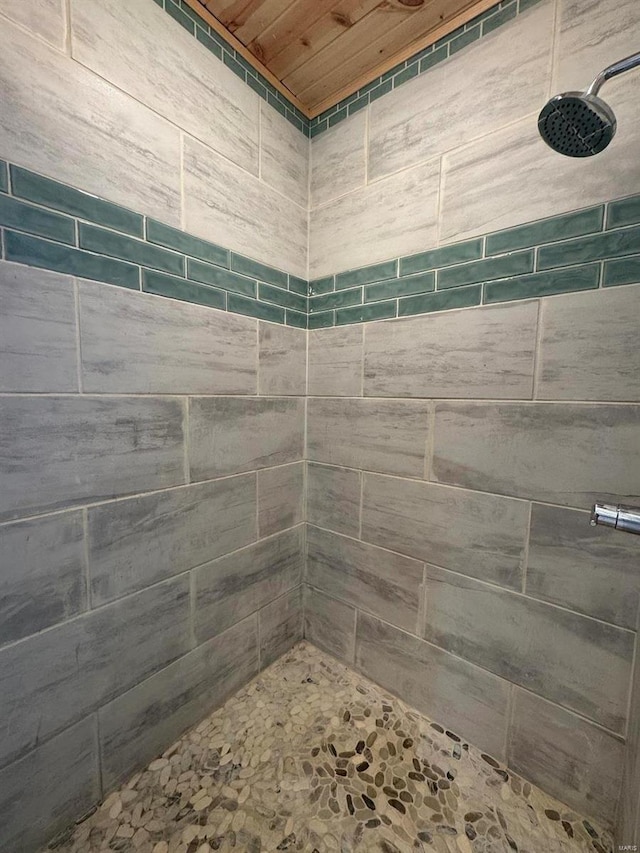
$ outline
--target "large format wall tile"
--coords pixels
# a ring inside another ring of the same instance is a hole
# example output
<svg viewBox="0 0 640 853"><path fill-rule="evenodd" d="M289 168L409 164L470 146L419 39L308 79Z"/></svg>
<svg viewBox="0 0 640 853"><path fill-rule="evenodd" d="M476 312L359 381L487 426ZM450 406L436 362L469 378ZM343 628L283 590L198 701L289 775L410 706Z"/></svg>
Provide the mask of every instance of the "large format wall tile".
<svg viewBox="0 0 640 853"><path fill-rule="evenodd" d="M0 766L18 758L44 740L70 725L188 651L190 643L188 578L182 577L157 586L104 608L87 613L61 625L0 650L0 678L3 688L0 698Z"/></svg>
<svg viewBox="0 0 640 853"><path fill-rule="evenodd" d="M308 375L309 386L308 391L309 396L345 396L356 397L362 395L363 325L353 325L323 330L312 330L308 332L308 356L309 360Z"/></svg>
<svg viewBox="0 0 640 853"><path fill-rule="evenodd" d="M633 537L620 536L619 532L600 526L594 527L589 525L589 513L556 507L534 504L532 510L531 528L526 577L526 590L528 594L617 625L635 630L640 596L640 551Z"/></svg>
<svg viewBox="0 0 640 853"><path fill-rule="evenodd" d="M8 263L0 261L0 392L61 392L78 390L75 299L72 279L55 273Z"/></svg>
<svg viewBox="0 0 640 853"><path fill-rule="evenodd" d="M256 320L189 304L82 281L79 285L83 391L102 393L254 394L256 390Z"/></svg>
<svg viewBox="0 0 640 853"><path fill-rule="evenodd" d="M47 838L66 828L82 815L87 813L100 799L101 793L95 717L83 720L57 737L38 747L20 761L0 771L0 849L13 853L28 853L39 848Z"/></svg>
<svg viewBox="0 0 640 853"><path fill-rule="evenodd" d="M190 401L189 416L189 460L191 476L195 481L298 461L302 459L304 444L304 401L300 399L268 398L194 398Z"/></svg>
<svg viewBox="0 0 640 853"><path fill-rule="evenodd" d="M304 595L304 637L313 644L326 651L347 664L352 664L354 659L355 629L356 612L354 608L344 603L325 595L319 591L307 586Z"/></svg>
<svg viewBox="0 0 640 853"><path fill-rule="evenodd" d="M559 404L518 404L464 403L437 403L433 467L434 478L439 481L479 490L522 497L586 509L596 500L633 503L640 500L640 445L637 438L640 425L640 406L622 406Z"/></svg>
<svg viewBox="0 0 640 853"><path fill-rule="evenodd" d="M307 463L307 520L317 526L358 538L360 529L361 473L355 470L311 463Z"/></svg>
<svg viewBox="0 0 640 853"><path fill-rule="evenodd" d="M420 603L423 578L423 563L350 538L309 526L307 534L307 556L306 579L309 584L358 608L368 611L390 623L414 633L418 631Z"/></svg>
<svg viewBox="0 0 640 853"><path fill-rule="evenodd" d="M494 131L541 107L547 94L555 4L546 0L468 48L462 61L457 55L400 87L393 96L379 99L370 106L369 155L369 176L374 179L429 159ZM470 71L474 82L470 86Z"/></svg>
<svg viewBox="0 0 640 853"><path fill-rule="evenodd" d="M191 233L306 279L307 275L308 215L306 209L287 199L266 184L195 140L184 138L184 153L185 229Z"/></svg>
<svg viewBox="0 0 640 853"><path fill-rule="evenodd" d="M306 391L306 331L271 323L259 322L259 394L270 396L293 395L304 395Z"/></svg>
<svg viewBox="0 0 640 853"><path fill-rule="evenodd" d="M308 207L309 195L309 139L267 103L261 102L260 150L261 164L260 174L263 181L304 208ZM202 141L212 145L205 137Z"/></svg>
<svg viewBox="0 0 640 853"><path fill-rule="evenodd" d="M259 118L260 98L229 69L188 33L180 27L161 9L143 0L126 3L115 0L71 0L72 44L73 58L234 162L254 174L258 174Z"/></svg>
<svg viewBox="0 0 640 853"><path fill-rule="evenodd" d="M3 120L0 129L0 149L2 156L20 165L180 227L180 131L152 111L69 58L7 23L0 28L0 87L3 91Z"/></svg>
<svg viewBox="0 0 640 853"><path fill-rule="evenodd" d="M541 327L537 389L536 396L542 399L591 400L608 401L640 401L640 348L637 344L640 324L640 287L627 287L610 290L570 295L542 300Z"/></svg>
<svg viewBox="0 0 640 853"><path fill-rule="evenodd" d="M304 461L262 470L257 473L258 491L258 519L259 537L264 537L294 526L302 522L304 517Z"/></svg>
<svg viewBox="0 0 640 853"><path fill-rule="evenodd" d="M311 142L311 188L310 207L316 207L363 186L366 181L366 111L361 111L339 125L323 133Z"/></svg>
<svg viewBox="0 0 640 853"><path fill-rule="evenodd" d="M256 474L246 474L210 483L198 484L107 504L88 510L89 564L92 602L94 606L143 588L245 546L256 539Z"/></svg>
<svg viewBox="0 0 640 853"><path fill-rule="evenodd" d="M198 722L258 673L258 658L256 618L251 616L178 660L102 708L99 713L103 783L106 790L113 788L130 773L164 750L180 736L184 730Z"/></svg>
<svg viewBox="0 0 640 853"><path fill-rule="evenodd" d="M258 613L260 645L260 660L261 668L267 667L302 639L303 633L303 588L301 584L300 586L262 608Z"/></svg>
<svg viewBox="0 0 640 853"><path fill-rule="evenodd" d="M0 526L0 645L35 633L85 610L87 606L85 551L82 512L71 512Z"/></svg>
<svg viewBox="0 0 640 853"><path fill-rule="evenodd" d="M170 399L67 397L48 396L44 397L5 397L0 410L0 478L3 484L0 494L0 518L14 518L62 508L80 502L90 502L118 496L168 487L184 482L183 405L181 401Z"/></svg>
<svg viewBox="0 0 640 853"><path fill-rule="evenodd" d="M516 594L428 565L426 579L425 638L445 649L596 721L617 732L624 733L635 635L631 632Z"/></svg>
<svg viewBox="0 0 640 853"><path fill-rule="evenodd" d="M364 394L371 396L457 397L498 399L502 398L525 399L532 397L538 306L533 301L528 303L452 312L371 324L366 327L364 354Z"/></svg>
<svg viewBox="0 0 640 853"><path fill-rule="evenodd" d="M636 655L633 678L634 682L630 702L629 724L626 742L626 758L622 774L622 788L617 817L618 831L617 836L620 842L633 841L639 837L640 825L640 657Z"/></svg>
<svg viewBox="0 0 640 853"><path fill-rule="evenodd" d="M64 49L66 30L66 12L64 0L22 0L18 3L13 0L0 0L0 14L5 16L20 24L28 30L59 49Z"/></svg>
<svg viewBox="0 0 640 853"><path fill-rule="evenodd" d="M359 614L356 645L356 666L364 674L419 710L497 758L504 758L504 742L507 723L509 686L507 682L430 644L366 614Z"/></svg>
<svg viewBox="0 0 640 853"><path fill-rule="evenodd" d="M313 398L308 401L307 448L309 460L334 465L407 475L420 478L424 476L425 455L430 406L424 401L401 401L342 399L338 398Z"/></svg>
<svg viewBox="0 0 640 853"><path fill-rule="evenodd" d="M362 539L442 567L518 590L522 587L523 564L530 505L526 502L418 481L365 473L364 480L362 515Z"/></svg>
<svg viewBox="0 0 640 853"><path fill-rule="evenodd" d="M515 771L580 812L609 824L613 822L621 780L620 771L624 756L623 741L567 711L520 689L514 689L513 718L509 736L508 765Z"/></svg>
<svg viewBox="0 0 640 853"><path fill-rule="evenodd" d="M325 275L420 251L435 244L436 240L440 162L437 160L409 169L391 177L368 185L312 211L310 221L310 243L309 272L312 279Z"/></svg>
<svg viewBox="0 0 640 853"><path fill-rule="evenodd" d="M303 536L303 526L273 536L200 567L194 573L194 594L195 608L194 627L197 640L201 642L220 633L239 621L300 584L302 580L304 559Z"/></svg>

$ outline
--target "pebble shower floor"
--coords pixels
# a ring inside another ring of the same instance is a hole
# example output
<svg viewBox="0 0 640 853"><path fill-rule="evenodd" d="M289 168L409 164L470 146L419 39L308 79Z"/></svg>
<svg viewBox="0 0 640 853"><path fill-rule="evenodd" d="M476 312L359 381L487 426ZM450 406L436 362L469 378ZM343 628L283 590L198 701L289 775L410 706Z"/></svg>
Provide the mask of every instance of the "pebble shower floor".
<svg viewBox="0 0 640 853"><path fill-rule="evenodd" d="M214 850L262 853L267 851L416 853L423 851L450 853L610 853L614 846L608 834L448 731L306 643L301 643L188 733L103 802L93 814L50 845L62 853L93 853L97 851L134 851L138 853L209 853Z"/></svg>

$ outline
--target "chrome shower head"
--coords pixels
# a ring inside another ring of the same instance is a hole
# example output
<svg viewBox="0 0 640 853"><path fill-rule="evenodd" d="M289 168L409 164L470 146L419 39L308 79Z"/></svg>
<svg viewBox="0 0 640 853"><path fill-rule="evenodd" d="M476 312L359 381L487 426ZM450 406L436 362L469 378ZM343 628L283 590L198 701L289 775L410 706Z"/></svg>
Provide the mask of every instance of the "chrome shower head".
<svg viewBox="0 0 640 853"><path fill-rule="evenodd" d="M602 85L609 79L630 69L640 65L640 52L610 66L600 73L585 92L567 92L556 96L547 103L540 113L538 120L538 129L544 141L557 152L572 157L585 157L598 154L608 146L615 135L617 124L613 110L601 99L597 96Z"/></svg>

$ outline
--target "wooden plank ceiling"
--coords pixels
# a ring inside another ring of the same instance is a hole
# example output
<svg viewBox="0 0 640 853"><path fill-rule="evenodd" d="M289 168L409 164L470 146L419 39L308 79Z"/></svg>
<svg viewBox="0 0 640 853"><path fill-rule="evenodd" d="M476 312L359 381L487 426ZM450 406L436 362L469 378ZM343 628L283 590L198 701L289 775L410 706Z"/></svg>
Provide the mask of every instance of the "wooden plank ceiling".
<svg viewBox="0 0 640 853"><path fill-rule="evenodd" d="M267 69L295 98L312 118L390 68L495 4L497 0L198 0L188 5L205 7L204 15L211 24L211 15L247 49L260 71Z"/></svg>

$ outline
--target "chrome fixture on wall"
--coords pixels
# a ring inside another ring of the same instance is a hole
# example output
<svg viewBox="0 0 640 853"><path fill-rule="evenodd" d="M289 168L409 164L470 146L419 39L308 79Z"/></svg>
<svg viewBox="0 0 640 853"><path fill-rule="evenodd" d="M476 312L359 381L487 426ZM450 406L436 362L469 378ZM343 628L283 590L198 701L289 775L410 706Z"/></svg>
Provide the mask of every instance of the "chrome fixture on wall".
<svg viewBox="0 0 640 853"><path fill-rule="evenodd" d="M615 135L617 124L614 112L604 101L597 96L600 89L607 80L640 65L640 53L636 53L608 67L599 73L585 92L566 92L555 96L543 108L538 119L538 127L543 140L557 152L572 157L587 157L599 153L607 147Z"/></svg>
<svg viewBox="0 0 640 853"><path fill-rule="evenodd" d="M592 508L591 519L591 526L603 525L627 532L631 533L640 534L640 508L629 506L600 504L596 503Z"/></svg>

